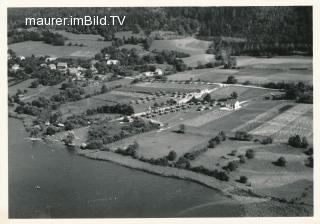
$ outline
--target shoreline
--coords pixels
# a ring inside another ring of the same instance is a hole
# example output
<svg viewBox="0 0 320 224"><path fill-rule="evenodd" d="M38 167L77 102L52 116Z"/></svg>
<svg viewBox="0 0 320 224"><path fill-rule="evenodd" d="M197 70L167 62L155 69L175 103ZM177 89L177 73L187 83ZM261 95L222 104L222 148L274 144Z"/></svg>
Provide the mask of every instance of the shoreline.
<svg viewBox="0 0 320 224"><path fill-rule="evenodd" d="M166 177L174 178L187 181L191 181L207 187L212 189L220 193L224 196L239 202L245 203L253 203L266 202L271 200L271 198L267 197L260 196L250 192L248 188L242 188L239 186L235 186L228 182L221 181L209 176L193 172L188 170L171 167L153 165L151 164L134 159L128 156L119 155L113 152L106 151L92 150L84 150L76 148L78 155L83 156L90 159L106 161L110 162L129 168L161 176Z"/></svg>

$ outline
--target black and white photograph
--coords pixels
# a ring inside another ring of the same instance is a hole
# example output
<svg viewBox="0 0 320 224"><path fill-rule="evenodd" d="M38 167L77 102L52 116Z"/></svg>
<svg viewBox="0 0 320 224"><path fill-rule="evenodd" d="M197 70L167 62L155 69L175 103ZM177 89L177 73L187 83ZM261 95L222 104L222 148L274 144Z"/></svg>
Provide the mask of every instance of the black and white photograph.
<svg viewBox="0 0 320 224"><path fill-rule="evenodd" d="M168 218L313 217L314 213L313 62L313 5L257 6L215 6L210 3L206 6L179 6L93 7L7 7L7 24L6 43L7 49L2 51L5 56L7 67L7 91L6 96L8 128L1 132L8 132L8 219L105 218Z"/></svg>

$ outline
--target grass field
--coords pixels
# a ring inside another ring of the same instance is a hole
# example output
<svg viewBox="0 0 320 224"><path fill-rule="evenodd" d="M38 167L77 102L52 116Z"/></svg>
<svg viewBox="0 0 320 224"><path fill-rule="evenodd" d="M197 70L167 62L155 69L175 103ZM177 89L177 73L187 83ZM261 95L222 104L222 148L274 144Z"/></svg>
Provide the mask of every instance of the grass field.
<svg viewBox="0 0 320 224"><path fill-rule="evenodd" d="M187 66L190 67L196 67L200 64L204 65L205 64L210 62L214 62L215 60L215 56L211 54L200 54L198 55L194 55L190 57L184 58L182 58L182 59Z"/></svg>
<svg viewBox="0 0 320 224"><path fill-rule="evenodd" d="M74 34L69 32L61 31L56 31L69 39L65 42L65 46L55 46L38 41L27 41L8 45L9 49L11 49L16 52L17 55L29 56L33 55L38 56L42 56L49 55L47 56L66 57L76 57L91 58L102 49L106 47L111 45L111 41L98 41L99 38L103 38L99 35L87 34ZM67 46L70 42L73 44L83 44L83 47L75 46Z"/></svg>
<svg viewBox="0 0 320 224"><path fill-rule="evenodd" d="M155 50L159 51L166 50L173 50L190 54L190 56L205 54L206 50L207 50L211 43L210 41L204 41L200 40L190 37L181 39L165 40L154 40L151 45L150 50Z"/></svg>
<svg viewBox="0 0 320 224"><path fill-rule="evenodd" d="M268 59L264 58L258 58L243 56L238 56L238 64L241 68L239 70L221 69L217 68L203 69L199 69L177 73L169 76L169 80L188 80L191 78L194 80L198 80L212 82L222 82L226 81L228 76L232 75L240 82L250 81L252 83L256 83L261 84L266 82L295 81L302 81L312 83L312 58L308 57L276 57Z"/></svg>
<svg viewBox="0 0 320 224"><path fill-rule="evenodd" d="M15 94L16 94L17 90L19 89L23 91L23 90L27 90L27 91L21 99L21 100L26 102L30 102L36 99L41 96L44 97L50 98L52 96L59 93L61 84L56 85L52 86L44 86L40 85L36 88L29 88L31 83L32 82L36 79L28 79L17 84L9 87L8 90L9 95L11 96Z"/></svg>
<svg viewBox="0 0 320 224"><path fill-rule="evenodd" d="M115 143L110 144L109 146L115 149L118 147L125 147L135 141L139 144L138 155L147 158L159 158L167 155L173 149L179 157L185 153L200 147L201 144L206 144L210 137L210 136L200 134L192 133L179 134L168 130L168 131L143 133L126 139L121 140Z"/></svg>

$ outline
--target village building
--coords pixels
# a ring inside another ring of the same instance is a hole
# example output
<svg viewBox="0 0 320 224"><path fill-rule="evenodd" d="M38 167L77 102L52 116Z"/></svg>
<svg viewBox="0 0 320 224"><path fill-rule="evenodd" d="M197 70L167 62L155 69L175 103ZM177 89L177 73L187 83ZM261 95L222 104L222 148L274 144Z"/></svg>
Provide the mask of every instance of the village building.
<svg viewBox="0 0 320 224"><path fill-rule="evenodd" d="M46 63L51 62L57 60L57 57L49 57L45 59L45 61Z"/></svg>
<svg viewBox="0 0 320 224"><path fill-rule="evenodd" d="M51 70L56 70L56 65L54 64L50 64L48 65Z"/></svg>
<svg viewBox="0 0 320 224"><path fill-rule="evenodd" d="M107 60L107 65L115 65L119 64L119 61L117 60Z"/></svg>
<svg viewBox="0 0 320 224"><path fill-rule="evenodd" d="M65 71L66 72L68 67L67 64L68 63L62 62L58 62L57 67L58 70L61 71Z"/></svg>
<svg viewBox="0 0 320 224"><path fill-rule="evenodd" d="M12 65L11 69L13 72L17 72L20 68L20 65L19 64L16 64Z"/></svg>
<svg viewBox="0 0 320 224"><path fill-rule="evenodd" d="M230 109L236 110L240 108L240 104L238 100L234 99L227 101L225 104L226 107Z"/></svg>
<svg viewBox="0 0 320 224"><path fill-rule="evenodd" d="M163 73L162 69L158 68L157 68L154 73L155 75L159 75L159 76L163 75Z"/></svg>
<svg viewBox="0 0 320 224"><path fill-rule="evenodd" d="M109 54L105 54L105 60L109 60L110 59L110 55Z"/></svg>
<svg viewBox="0 0 320 224"><path fill-rule="evenodd" d="M21 61L26 59L25 58L25 57L21 55L17 57L21 60Z"/></svg>
<svg viewBox="0 0 320 224"><path fill-rule="evenodd" d="M40 67L44 68L48 67L47 64L43 63L39 65L41 66Z"/></svg>

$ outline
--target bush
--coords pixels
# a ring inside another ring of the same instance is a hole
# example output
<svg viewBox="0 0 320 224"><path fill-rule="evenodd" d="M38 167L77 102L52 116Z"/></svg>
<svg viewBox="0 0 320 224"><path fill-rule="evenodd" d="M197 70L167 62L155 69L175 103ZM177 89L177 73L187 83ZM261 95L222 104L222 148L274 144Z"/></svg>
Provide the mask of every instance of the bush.
<svg viewBox="0 0 320 224"><path fill-rule="evenodd" d="M232 150L229 154L229 155L234 156L236 156L237 152L237 150Z"/></svg>
<svg viewBox="0 0 320 224"><path fill-rule="evenodd" d="M268 136L270 137L268 137L264 139L263 139L261 143L265 145L268 144L272 144L273 140L272 137Z"/></svg>
<svg viewBox="0 0 320 224"><path fill-rule="evenodd" d="M248 182L248 178L245 176L240 176L239 182L244 184Z"/></svg>
<svg viewBox="0 0 320 224"><path fill-rule="evenodd" d="M240 155L239 158L239 162L241 163L245 163L246 161L245 156L244 155Z"/></svg>
<svg viewBox="0 0 320 224"><path fill-rule="evenodd" d="M168 155L168 160L170 161L174 161L177 157L177 155L175 151L171 150Z"/></svg>
<svg viewBox="0 0 320 224"><path fill-rule="evenodd" d="M230 162L229 162L227 166L224 167L225 170L234 171L238 168L238 165L236 161L232 161Z"/></svg>
<svg viewBox="0 0 320 224"><path fill-rule="evenodd" d="M253 136L245 131L237 131L235 134L234 140L235 138L235 140L246 141L251 141L253 137Z"/></svg>
<svg viewBox="0 0 320 224"><path fill-rule="evenodd" d="M309 144L308 143L306 138L304 137L301 138L300 135L297 135L289 137L288 142L289 145L296 148L307 148Z"/></svg>
<svg viewBox="0 0 320 224"><path fill-rule="evenodd" d="M46 135L54 135L56 132L56 128L52 126L48 126L50 127L47 127L45 134L46 132Z"/></svg>
<svg viewBox="0 0 320 224"><path fill-rule="evenodd" d="M92 140L88 142L86 148L89 149L98 149L102 148L103 144L103 141L101 140Z"/></svg>
<svg viewBox="0 0 320 224"><path fill-rule="evenodd" d="M245 156L249 159L253 159L255 157L255 153L254 150L250 149L248 149L245 154Z"/></svg>
<svg viewBox="0 0 320 224"><path fill-rule="evenodd" d="M307 162L306 166L313 168L314 165L313 162L314 164L313 160L313 156L309 156L308 158L308 162Z"/></svg>
<svg viewBox="0 0 320 224"><path fill-rule="evenodd" d="M283 167L286 166L287 161L286 160L284 157L280 157L277 161L274 162L275 165Z"/></svg>

